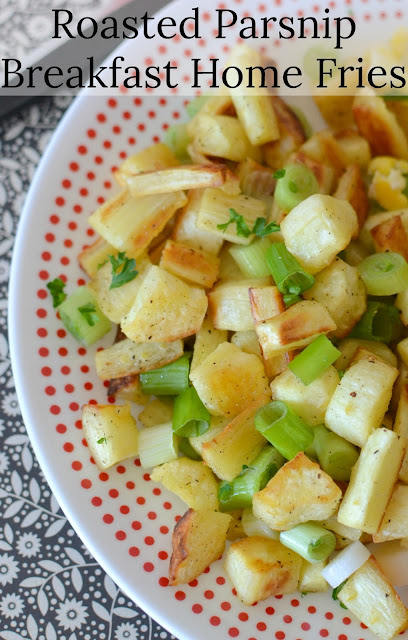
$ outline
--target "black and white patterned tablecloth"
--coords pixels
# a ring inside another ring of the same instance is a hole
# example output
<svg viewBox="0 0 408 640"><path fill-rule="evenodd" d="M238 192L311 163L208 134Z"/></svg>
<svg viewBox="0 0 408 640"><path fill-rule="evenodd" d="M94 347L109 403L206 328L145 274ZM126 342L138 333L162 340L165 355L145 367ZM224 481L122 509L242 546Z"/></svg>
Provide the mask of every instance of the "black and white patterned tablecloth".
<svg viewBox="0 0 408 640"><path fill-rule="evenodd" d="M70 526L50 490L33 453L21 416L12 377L7 335L8 285L11 257L18 221L27 191L42 154L71 99L57 97L42 100L8 116L0 122L0 638L7 640L148 640L173 638L124 595L94 560ZM0 0L0 57L13 55L22 57L46 39L52 28L50 6L99 10L108 3L104 0L72 0L68 2L44 0Z"/></svg>

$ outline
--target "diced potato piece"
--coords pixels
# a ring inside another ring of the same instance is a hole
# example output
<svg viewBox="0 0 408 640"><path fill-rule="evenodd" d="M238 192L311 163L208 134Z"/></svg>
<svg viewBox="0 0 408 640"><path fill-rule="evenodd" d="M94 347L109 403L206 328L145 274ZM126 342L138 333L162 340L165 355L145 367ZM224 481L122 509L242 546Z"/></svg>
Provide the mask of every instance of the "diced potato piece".
<svg viewBox="0 0 408 640"><path fill-rule="evenodd" d="M239 120L243 126L247 136L253 145L261 145L279 138L279 128L272 102L267 89L257 88L250 88L249 68L258 67L262 64L262 57L259 52L243 44L235 47L228 61L226 66L234 66L242 70L244 81L236 88L228 88Z"/></svg>
<svg viewBox="0 0 408 640"><path fill-rule="evenodd" d="M394 489L390 500L386 509L378 532L373 534L373 542L378 543L390 540L400 539L408 537L408 485L397 484Z"/></svg>
<svg viewBox="0 0 408 640"><path fill-rule="evenodd" d="M138 197L148 195L175 192L175 191L195 189L204 189L208 187L222 187L226 181L227 169L225 166L218 164L209 164L199 165L184 165L174 168L155 171L149 171L133 176L128 177L126 181L128 187L131 194Z"/></svg>
<svg viewBox="0 0 408 640"><path fill-rule="evenodd" d="M252 229L255 222L258 217L266 217L266 205L264 201L241 194L236 196L229 195L219 189L206 189L200 203L200 208L197 216L196 223L198 229L208 232L210 232L223 239L238 244L249 245L253 238L253 234L247 237L237 234L237 226L235 222L230 224L226 230L219 229L218 225L228 223L230 219L230 214L229 209L233 209L243 217L249 229Z"/></svg>
<svg viewBox="0 0 408 640"><path fill-rule="evenodd" d="M294 350L309 344L319 335L328 333L336 329L336 325L325 306L313 301L302 301L295 304L279 315L262 323L258 323L255 328L262 350L264 357L268 359L283 352Z"/></svg>
<svg viewBox="0 0 408 640"><path fill-rule="evenodd" d="M212 440L226 427L228 423L228 419L224 417L220 416L211 416L210 427L203 435L189 438L189 441L194 450L202 457L202 452L204 444Z"/></svg>
<svg viewBox="0 0 408 640"><path fill-rule="evenodd" d="M218 157L236 162L240 162L249 156L255 159L259 159L259 153L249 140L242 125L237 118L226 115L209 115L201 114L194 123L193 140L193 144L199 153L214 157Z"/></svg>
<svg viewBox="0 0 408 640"><path fill-rule="evenodd" d="M362 531L353 527L350 527L339 522L337 518L337 513L320 524L327 529L352 542L360 539L362 535Z"/></svg>
<svg viewBox="0 0 408 640"><path fill-rule="evenodd" d="M325 372L308 385L304 385L290 369L286 369L278 376L271 383L272 396L274 400L283 401L299 415L308 425L315 426L324 423L325 414L331 398L335 391L339 382L339 377L335 368L331 365Z"/></svg>
<svg viewBox="0 0 408 640"><path fill-rule="evenodd" d="M305 142L306 138L305 132L302 124L297 116L287 103L277 96L269 96L272 103L278 122L280 136L279 139L267 144L263 147L265 163L269 166L276 170L288 163L289 156L297 150Z"/></svg>
<svg viewBox="0 0 408 640"><path fill-rule="evenodd" d="M251 605L258 601L268 598L274 595L281 595L294 592L297 587L302 563L302 559L294 552L283 546L279 541L257 536L251 536L233 543L226 554L225 569L235 588L238 596L244 604Z"/></svg>
<svg viewBox="0 0 408 640"><path fill-rule="evenodd" d="M326 129L313 134L301 147L301 151L314 160L332 166L336 176L339 177L343 171L345 166L345 161L341 147L333 135L331 131Z"/></svg>
<svg viewBox="0 0 408 640"><path fill-rule="evenodd" d="M245 533L242 522L243 509L239 509L238 510L234 510L228 512L232 519L231 520L227 535L227 539L231 541L235 541L245 537Z"/></svg>
<svg viewBox="0 0 408 640"><path fill-rule="evenodd" d="M223 513L208 511L197 511L190 508L177 523L174 529L172 544L173 548L170 562L169 575L170 585L175 586L179 584L188 583L195 579L203 572L205 568L220 557L224 551L227 533L231 519L230 515Z"/></svg>
<svg viewBox="0 0 408 640"><path fill-rule="evenodd" d="M172 240L168 240L161 255L160 266L175 275L195 284L208 288L212 287L218 277L219 259L214 255L186 245L177 243Z"/></svg>
<svg viewBox="0 0 408 640"><path fill-rule="evenodd" d="M125 186L127 178L147 171L156 171L178 166L179 162L165 143L159 143L143 149L139 152L128 157L120 166L118 170L114 173L114 177L121 186Z"/></svg>
<svg viewBox="0 0 408 640"><path fill-rule="evenodd" d="M254 319L251 311L250 296L250 289L256 287L261 281L258 279L253 278L251 279L243 279L218 285L208 294L209 308L214 325L217 329L221 329L233 331L248 331L254 329Z"/></svg>
<svg viewBox="0 0 408 640"><path fill-rule="evenodd" d="M249 330L247 331L239 331L234 333L231 338L231 343L234 344L242 350L243 352L256 355L262 358L261 351L257 336L254 330Z"/></svg>
<svg viewBox="0 0 408 640"><path fill-rule="evenodd" d="M197 228L196 223L202 200L205 190L193 190L188 193L188 201L186 205L180 212L177 217L176 225L172 236L175 241L186 244L194 248L206 251L213 254L218 254L222 246L224 239L209 232Z"/></svg>
<svg viewBox="0 0 408 640"><path fill-rule="evenodd" d="M394 432L408 439L408 385L404 382L401 386L401 390L393 428ZM408 449L404 456L399 473L399 479L408 485Z"/></svg>
<svg viewBox="0 0 408 640"><path fill-rule="evenodd" d="M98 238L96 241L81 251L78 256L79 263L81 267L87 274L91 279L96 275L101 264L102 264L107 260L108 256L116 254L116 250L102 238Z"/></svg>
<svg viewBox="0 0 408 640"><path fill-rule="evenodd" d="M397 358L388 346L381 342L359 339L347 338L340 341L337 345L337 347L341 354L334 364L336 368L343 371L347 369L357 350L361 347L371 352L387 364L395 368L397 367Z"/></svg>
<svg viewBox="0 0 408 640"><path fill-rule="evenodd" d="M359 238L364 245L369 248L373 248L373 241L371 233L371 230L377 226L394 218L400 217L406 233L408 233L408 208L391 211L387 211L369 215L360 234Z"/></svg>
<svg viewBox="0 0 408 640"><path fill-rule="evenodd" d="M172 421L173 411L173 402L162 398L152 398L148 404L138 416L138 420L146 427L150 427L159 425L170 422Z"/></svg>
<svg viewBox="0 0 408 640"><path fill-rule="evenodd" d="M343 587L338 593L338 598L353 614L382 640L390 640L399 633L408 628L408 611L375 559L372 555L347 581Z"/></svg>
<svg viewBox="0 0 408 640"><path fill-rule="evenodd" d="M287 248L299 261L305 270L313 274L317 273L329 265L338 253L346 247L358 229L357 216L350 203L325 195L318 194L309 197L291 210L281 224L281 229Z"/></svg>
<svg viewBox="0 0 408 640"><path fill-rule="evenodd" d="M250 158L246 158L238 167L237 172L239 179L242 192L246 195L256 198L264 200L269 204L272 202L272 197L276 184L276 179L272 170L256 162Z"/></svg>
<svg viewBox="0 0 408 640"><path fill-rule="evenodd" d="M264 359L264 364L266 373L269 380L272 381L275 377L279 375L286 369L288 364L293 358L297 354L297 350L292 352L284 352L267 359Z"/></svg>
<svg viewBox="0 0 408 640"><path fill-rule="evenodd" d="M137 456L138 452L138 432L136 422L131 414L129 405L101 405L89 404L82 407L82 423L84 435L87 441L90 452L100 470L104 470L125 459Z"/></svg>
<svg viewBox="0 0 408 640"><path fill-rule="evenodd" d="M385 221L371 229L371 233L376 251L379 252L383 252L390 251L398 253L408 260L408 236L402 223L401 216L396 216Z"/></svg>
<svg viewBox="0 0 408 640"><path fill-rule="evenodd" d="M114 396L121 399L141 405L145 405L150 398L142 392L139 376L135 374L130 375L111 379L109 382L109 386L107 392L107 396Z"/></svg>
<svg viewBox="0 0 408 640"><path fill-rule="evenodd" d="M362 227L368 214L369 204L367 193L360 168L358 164L353 164L348 166L342 176L340 177L337 188L333 196L341 200L347 200L356 212L359 231Z"/></svg>
<svg viewBox="0 0 408 640"><path fill-rule="evenodd" d="M323 94L319 94L313 95L313 99L317 105L324 119L331 128L335 130L340 130L354 125L352 111L353 96L334 94L336 95L327 95Z"/></svg>
<svg viewBox="0 0 408 640"><path fill-rule="evenodd" d="M335 135L336 139L342 150L344 160L346 165L357 164L362 169L366 169L371 161L371 155L370 146L366 139L358 134L358 132L354 129L343 129Z"/></svg>
<svg viewBox="0 0 408 640"><path fill-rule="evenodd" d="M402 321L405 326L408 326L408 288L398 294L396 299L395 304L400 311L401 312L400 316Z"/></svg>
<svg viewBox="0 0 408 640"><path fill-rule="evenodd" d="M98 305L106 316L114 323L119 324L121 320L131 308L145 276L151 265L150 260L145 256L140 256L136 264L136 268L138 275L132 280L119 287L110 289L112 278L112 266L109 260L98 269L88 286L94 292ZM116 255L116 249L113 254Z"/></svg>
<svg viewBox="0 0 408 640"><path fill-rule="evenodd" d="M228 331L215 329L212 321L210 317L206 316L203 321L202 325L196 336L194 346L193 355L190 368L190 372L193 372L195 368L199 366L220 344L228 340Z"/></svg>
<svg viewBox="0 0 408 640"><path fill-rule="evenodd" d="M287 530L301 523L311 520L326 520L336 512L342 496L341 490L328 474L322 471L319 465L308 458L304 453L300 452L291 460L284 465L269 482L264 489L254 495L253 500L253 513L274 530Z"/></svg>
<svg viewBox="0 0 408 640"><path fill-rule="evenodd" d="M212 471L201 461L195 461L186 457L182 457L154 468L150 475L151 480L162 483L164 487L179 496L190 508L198 510L218 510L218 483Z"/></svg>
<svg viewBox="0 0 408 640"><path fill-rule="evenodd" d="M262 287L251 287L249 290L249 296L251 308L251 311L255 324L268 320L282 313L286 310L286 306L283 300L283 297L277 286L264 286Z"/></svg>
<svg viewBox="0 0 408 640"><path fill-rule="evenodd" d="M311 563L303 559L299 578L298 590L302 593L305 592L325 592L328 590L329 586L326 580L322 576L321 572L328 562L326 561L315 562Z"/></svg>
<svg viewBox="0 0 408 640"><path fill-rule="evenodd" d="M254 418L256 411L267 403L270 399L266 394L258 398L248 406L228 424L211 440L206 441L202 446L201 454L205 462L214 472L217 476L223 480L231 481L241 472L243 465L249 465L266 443L265 438L255 429Z"/></svg>
<svg viewBox="0 0 408 640"><path fill-rule="evenodd" d="M195 334L200 328L207 309L207 297L202 289L190 286L158 266L153 265L146 275L138 292L133 305L121 323L122 330L128 338L136 342L169 342Z"/></svg>
<svg viewBox="0 0 408 640"><path fill-rule="evenodd" d="M131 197L127 191L123 191L105 203L90 216L89 222L102 237L119 251L125 252L128 256L137 257L147 248L150 243L164 228L167 222L171 219L175 212L186 204L187 200L184 192L146 196L139 198Z"/></svg>
<svg viewBox="0 0 408 640"><path fill-rule="evenodd" d="M340 338L348 334L364 313L366 309L366 288L359 275L357 268L349 265L337 256L331 264L316 275L313 287L304 293L304 298L318 302L326 307L337 326L332 335Z"/></svg>
<svg viewBox="0 0 408 640"><path fill-rule="evenodd" d="M356 445L362 447L372 432L381 425L391 399L393 385L398 375L398 371L373 355L365 359L360 360L348 369L336 389L330 401L325 418L326 425L334 432Z"/></svg>
<svg viewBox="0 0 408 640"><path fill-rule="evenodd" d="M190 375L190 379L202 401L211 414L232 417L236 416L250 404L262 395L270 393L263 365L257 356L251 354L243 353L236 345L226 342L219 345Z"/></svg>
<svg viewBox="0 0 408 640"><path fill-rule="evenodd" d="M183 355L183 345L182 341L175 341L171 343L156 343L152 342L144 343L135 343L130 340L123 340L103 350L95 352L95 360L97 375L103 380L107 380L140 373L154 369L159 368L176 360Z"/></svg>
<svg viewBox="0 0 408 640"><path fill-rule="evenodd" d="M360 95L354 98L353 107L353 112L355 121L358 129L362 136L368 140L373 154L375 156L387 155L399 158L408 159L408 144L407 139L394 114L388 110L385 102L380 96L368 96Z"/></svg>
<svg viewBox="0 0 408 640"><path fill-rule="evenodd" d="M408 365L408 338L405 338L405 339L399 342L397 346L397 350L400 357L403 362L407 367Z"/></svg>
<svg viewBox="0 0 408 640"><path fill-rule="evenodd" d="M338 522L374 535L378 530L397 478L406 447L406 439L385 428L379 428L372 433L363 447L359 458L352 470L350 482L338 511Z"/></svg>

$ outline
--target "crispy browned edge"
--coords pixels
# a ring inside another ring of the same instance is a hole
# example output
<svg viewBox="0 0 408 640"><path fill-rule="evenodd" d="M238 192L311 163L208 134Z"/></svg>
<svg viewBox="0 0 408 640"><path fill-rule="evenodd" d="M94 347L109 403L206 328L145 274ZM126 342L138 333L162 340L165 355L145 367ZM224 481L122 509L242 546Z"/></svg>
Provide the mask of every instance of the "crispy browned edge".
<svg viewBox="0 0 408 640"><path fill-rule="evenodd" d="M408 260L408 237L404 227L400 216L394 216L371 229L371 233L375 247L377 252L383 252L390 251L398 253Z"/></svg>
<svg viewBox="0 0 408 640"><path fill-rule="evenodd" d="M176 583L179 565L188 557L187 536L190 526L190 521L194 514L194 510L190 508L186 512L175 525L172 537L172 553L169 566L169 584L172 585Z"/></svg>

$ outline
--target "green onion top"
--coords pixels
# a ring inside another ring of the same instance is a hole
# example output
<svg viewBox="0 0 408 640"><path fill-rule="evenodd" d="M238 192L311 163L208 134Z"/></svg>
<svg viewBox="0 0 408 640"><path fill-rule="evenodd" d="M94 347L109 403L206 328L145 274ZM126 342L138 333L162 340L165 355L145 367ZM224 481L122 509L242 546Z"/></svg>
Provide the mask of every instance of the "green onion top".
<svg viewBox="0 0 408 640"><path fill-rule="evenodd" d="M280 291L286 298L285 302L289 305L297 301L297 296L311 288L315 281L312 275L303 270L296 258L288 251L285 244L280 242L275 242L269 247L266 258L270 271Z"/></svg>
<svg viewBox="0 0 408 640"><path fill-rule="evenodd" d="M297 356L289 363L288 367L305 385L309 385L317 378L331 365L336 361L341 354L339 350L334 346L326 336L320 335Z"/></svg>
<svg viewBox="0 0 408 640"><path fill-rule="evenodd" d="M211 416L199 397L194 387L192 386L186 389L176 398L174 403L173 418L172 424L174 433L180 436L187 437L196 437L204 434L209 429Z"/></svg>
<svg viewBox="0 0 408 640"><path fill-rule="evenodd" d="M367 303L367 309L360 320L350 333L350 337L378 341L388 344L398 339L402 329L402 324L398 310L395 306L382 302L370 300Z"/></svg>
<svg viewBox="0 0 408 640"><path fill-rule="evenodd" d="M283 402L279 401L273 401L258 410L255 416L255 427L285 458L291 459L297 455L300 451L304 451L312 444L314 437L314 430L309 426L287 405Z"/></svg>

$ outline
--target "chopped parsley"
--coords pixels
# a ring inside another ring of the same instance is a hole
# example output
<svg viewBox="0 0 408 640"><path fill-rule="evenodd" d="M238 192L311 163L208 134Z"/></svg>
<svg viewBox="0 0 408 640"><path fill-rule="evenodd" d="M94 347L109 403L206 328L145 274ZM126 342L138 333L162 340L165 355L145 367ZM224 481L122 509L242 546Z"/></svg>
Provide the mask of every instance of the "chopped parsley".
<svg viewBox="0 0 408 640"><path fill-rule="evenodd" d="M118 288L131 281L138 275L138 271L136 269L136 263L134 259L130 259L126 257L125 252L119 252L117 257L110 255L108 257L112 266L112 279L110 289Z"/></svg>
<svg viewBox="0 0 408 640"><path fill-rule="evenodd" d="M46 285L50 292L53 300L53 307L56 308L65 300L67 296L64 292L65 283L59 278L56 278L52 281L51 281Z"/></svg>
<svg viewBox="0 0 408 640"><path fill-rule="evenodd" d="M224 224L217 225L217 228L221 230L225 233L230 224L236 222L237 234L238 236L249 237L251 232L246 223L242 215L238 214L233 208L229 208L230 218L228 222Z"/></svg>
<svg viewBox="0 0 408 640"><path fill-rule="evenodd" d="M266 224L265 218L257 218L252 231L257 237L261 238L275 232L280 231L280 226L273 222Z"/></svg>
<svg viewBox="0 0 408 640"><path fill-rule="evenodd" d="M89 303L83 306L78 307L78 311L82 314L89 326L93 326L99 321L99 317L96 311L95 304Z"/></svg>
<svg viewBox="0 0 408 640"><path fill-rule="evenodd" d="M102 444L107 443L107 441L106 437L104 437L100 438L97 442L98 444Z"/></svg>
<svg viewBox="0 0 408 640"><path fill-rule="evenodd" d="M344 580L340 585L333 589L332 594L332 599L334 600L338 600L338 594L343 587L347 581L348 580ZM340 606L344 609L348 609L347 608L343 603L339 601Z"/></svg>
<svg viewBox="0 0 408 640"><path fill-rule="evenodd" d="M217 225L217 228L225 233L230 224L236 223L237 235L248 238L252 234L254 234L260 238L280 230L280 226L273 222L266 224L266 219L262 217L257 218L255 222L252 230L250 230L242 215L237 213L235 209L229 208L230 218L227 223Z"/></svg>
<svg viewBox="0 0 408 640"><path fill-rule="evenodd" d="M279 169L275 171L274 176L273 174L274 179L280 179L284 177L286 173L286 170L284 169Z"/></svg>

